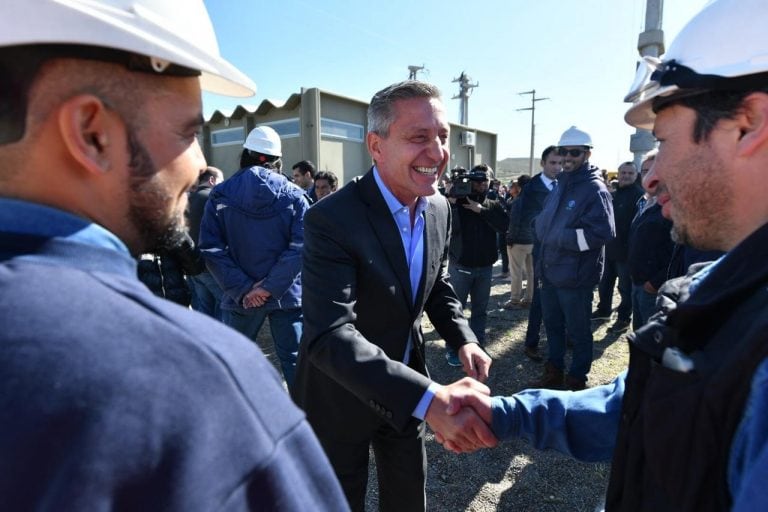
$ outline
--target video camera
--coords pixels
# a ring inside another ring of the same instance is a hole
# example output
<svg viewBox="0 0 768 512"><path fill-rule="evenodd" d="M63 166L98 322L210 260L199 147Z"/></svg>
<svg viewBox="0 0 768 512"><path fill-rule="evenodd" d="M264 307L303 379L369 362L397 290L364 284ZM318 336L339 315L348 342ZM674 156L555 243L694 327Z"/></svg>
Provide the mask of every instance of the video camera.
<svg viewBox="0 0 768 512"><path fill-rule="evenodd" d="M457 167L451 170L451 175L450 179L451 185L450 191L448 192L447 197L463 199L472 194L472 181L488 181L488 176L484 171L473 169L471 172L462 167Z"/></svg>

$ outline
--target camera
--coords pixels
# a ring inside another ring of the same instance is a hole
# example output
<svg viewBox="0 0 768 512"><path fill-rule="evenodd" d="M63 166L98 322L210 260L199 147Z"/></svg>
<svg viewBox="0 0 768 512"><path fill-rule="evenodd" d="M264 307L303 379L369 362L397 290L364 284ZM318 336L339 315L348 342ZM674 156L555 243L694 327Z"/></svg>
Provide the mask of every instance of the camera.
<svg viewBox="0 0 768 512"><path fill-rule="evenodd" d="M451 175L450 179L451 185L451 189L446 196L459 199L464 199L473 193L472 183L474 181L487 181L487 174L481 170L473 169L471 172L462 167L457 167L451 170Z"/></svg>

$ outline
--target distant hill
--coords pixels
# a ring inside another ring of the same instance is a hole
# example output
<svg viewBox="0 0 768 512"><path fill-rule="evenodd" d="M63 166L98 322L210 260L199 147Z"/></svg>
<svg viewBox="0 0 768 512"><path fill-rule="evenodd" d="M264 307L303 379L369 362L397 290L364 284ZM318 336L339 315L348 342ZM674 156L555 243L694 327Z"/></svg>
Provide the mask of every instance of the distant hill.
<svg viewBox="0 0 768 512"><path fill-rule="evenodd" d="M495 170L496 172L496 177L506 184L512 179L522 174L529 174L529 157L512 157L497 161ZM534 162L534 174L538 172L538 162Z"/></svg>

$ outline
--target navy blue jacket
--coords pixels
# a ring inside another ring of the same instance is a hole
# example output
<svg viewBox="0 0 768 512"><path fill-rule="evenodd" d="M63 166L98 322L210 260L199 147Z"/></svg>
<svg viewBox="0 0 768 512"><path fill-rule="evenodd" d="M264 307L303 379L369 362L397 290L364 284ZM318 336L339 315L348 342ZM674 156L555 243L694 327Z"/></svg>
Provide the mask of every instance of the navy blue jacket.
<svg viewBox="0 0 768 512"><path fill-rule="evenodd" d="M531 179L529 183L524 186L520 194L511 204L509 208L509 224L506 236L507 245L524 244L533 244L535 241L533 226L533 222L536 217L543 209L544 203L550 191L541 179L541 172Z"/></svg>
<svg viewBox="0 0 768 512"><path fill-rule="evenodd" d="M255 510L347 510L347 504L324 453L300 410L293 405L273 367L249 340L216 321L153 295L136 277L136 263L126 252L70 238L89 224L81 219L68 221L72 231L60 229L57 237L16 230L20 218L29 219L29 208L9 214L0 207L0 389L0 502L4 510L164 510L168 511ZM47 217L76 219L61 212Z"/></svg>
<svg viewBox="0 0 768 512"><path fill-rule="evenodd" d="M671 258L674 245L670 233L672 226L672 222L662 216L660 205L656 204L646 210L632 222L630 230L628 256L627 262L633 284L642 285L646 282L650 282L657 291L667 279L667 273Z"/></svg>
<svg viewBox="0 0 768 512"><path fill-rule="evenodd" d="M258 281L263 281L260 286L272 293L264 308L269 310L301 307L301 261L303 245L303 218L309 206L303 190L289 181L280 173L256 166L242 169L214 188L210 194L200 228L199 247L206 261L208 269L225 293L221 308L249 313L254 310L242 308L242 298Z"/></svg>
<svg viewBox="0 0 768 512"><path fill-rule="evenodd" d="M557 187L546 199L544 208L535 221L536 236L541 243L541 252L536 273L555 287L572 288L594 286L599 282L603 268L603 247L615 234L611 196L602 180L600 170L586 163L574 171L559 173Z"/></svg>

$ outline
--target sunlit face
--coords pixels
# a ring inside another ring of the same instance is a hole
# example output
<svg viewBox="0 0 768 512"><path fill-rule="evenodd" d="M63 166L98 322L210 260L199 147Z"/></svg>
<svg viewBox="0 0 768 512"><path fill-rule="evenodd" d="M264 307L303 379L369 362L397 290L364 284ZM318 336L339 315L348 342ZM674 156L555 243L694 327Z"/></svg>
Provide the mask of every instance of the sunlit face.
<svg viewBox="0 0 768 512"><path fill-rule="evenodd" d="M564 149L569 152L563 156L563 170L566 172L570 172L580 168L588 159L591 155L591 152L586 148L582 146L566 146L560 149ZM572 152L578 152L578 156L573 156Z"/></svg>
<svg viewBox="0 0 768 512"><path fill-rule="evenodd" d="M624 164L619 167L618 172L618 187L621 188L632 185L635 182L637 174L633 165Z"/></svg>
<svg viewBox="0 0 768 512"><path fill-rule="evenodd" d="M643 188L647 193L650 197L654 197L657 193L657 185L658 181L655 179L648 179L650 170L654 163L655 159L650 159L643 162L641 166L641 179Z"/></svg>
<svg viewBox="0 0 768 512"><path fill-rule="evenodd" d="M303 174L299 168L292 169L293 182L297 185L306 190L310 187L312 183L312 179L310 173Z"/></svg>
<svg viewBox="0 0 768 512"><path fill-rule="evenodd" d="M654 163L646 177L650 188L656 188L658 201L662 208L663 215L673 221L673 237L679 242L705 250L726 248L731 233L737 228L734 222L733 207L735 197L728 174L728 169L717 146L724 138L717 125L706 139L695 144L692 137L695 113L692 109L678 105L673 105L660 111L655 118L654 134L659 142L659 150Z"/></svg>
<svg viewBox="0 0 768 512"><path fill-rule="evenodd" d="M207 167L196 136L203 123L199 80L195 78L167 78L167 86L148 95L145 102L140 126L128 126L127 141L130 159L129 168L129 206L128 217L129 225L135 230L138 247L132 249L139 252L149 252L178 245L186 230L184 213L187 203L187 194L195 185L200 172Z"/></svg>
<svg viewBox="0 0 768 512"><path fill-rule="evenodd" d="M318 200L336 191L332 189L330 184L327 179L316 179L315 182L315 193Z"/></svg>
<svg viewBox="0 0 768 512"><path fill-rule="evenodd" d="M547 178L551 179L556 179L557 175L562 171L563 167L563 157L556 154L556 152L552 150L545 160L542 160L541 164L543 173Z"/></svg>
<svg viewBox="0 0 768 512"><path fill-rule="evenodd" d="M402 204L413 205L418 197L431 195L437 193L437 181L449 158L449 127L442 102L438 99L425 97L398 100L393 104L394 118L386 138L374 133L369 133L367 140L368 148L377 166L382 180L388 188Z"/></svg>

